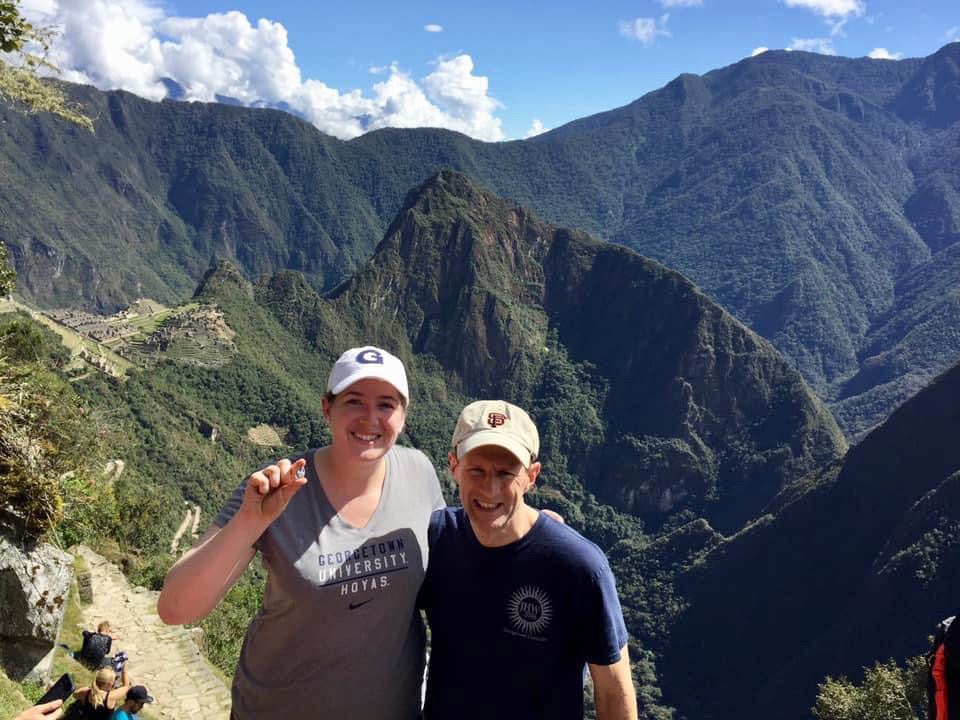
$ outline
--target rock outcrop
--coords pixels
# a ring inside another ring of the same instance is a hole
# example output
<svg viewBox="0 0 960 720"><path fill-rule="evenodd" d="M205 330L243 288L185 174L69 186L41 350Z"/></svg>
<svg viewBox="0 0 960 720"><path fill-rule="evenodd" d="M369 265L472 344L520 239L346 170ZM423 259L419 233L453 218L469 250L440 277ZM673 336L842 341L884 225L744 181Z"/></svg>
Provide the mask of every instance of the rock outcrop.
<svg viewBox="0 0 960 720"><path fill-rule="evenodd" d="M0 665L12 680L45 682L49 679L54 650L58 641L73 571L73 560L70 555L50 545L40 544L30 547L21 547L0 536L0 657Z"/></svg>

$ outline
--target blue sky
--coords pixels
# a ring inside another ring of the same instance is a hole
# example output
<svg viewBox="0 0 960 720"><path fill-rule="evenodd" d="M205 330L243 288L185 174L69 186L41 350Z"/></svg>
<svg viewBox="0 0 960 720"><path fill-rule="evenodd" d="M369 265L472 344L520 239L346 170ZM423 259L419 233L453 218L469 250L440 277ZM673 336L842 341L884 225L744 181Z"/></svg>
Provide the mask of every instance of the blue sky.
<svg viewBox="0 0 960 720"><path fill-rule="evenodd" d="M916 57L927 55L960 36L960 2L943 0L908 3L885 0L644 0L633 2L579 2L561 6L488 0L483 4L417 1L364 3L225 0L22 0L25 14L39 22L62 28L54 55L66 78L105 88L123 88L157 100L167 91L160 78L176 79L190 99L209 101L226 95L247 104L286 104L324 131L347 139L377 127L431 125L446 126L485 140L513 139L630 102L685 72L701 74L751 55L758 48L792 48L845 56Z"/></svg>

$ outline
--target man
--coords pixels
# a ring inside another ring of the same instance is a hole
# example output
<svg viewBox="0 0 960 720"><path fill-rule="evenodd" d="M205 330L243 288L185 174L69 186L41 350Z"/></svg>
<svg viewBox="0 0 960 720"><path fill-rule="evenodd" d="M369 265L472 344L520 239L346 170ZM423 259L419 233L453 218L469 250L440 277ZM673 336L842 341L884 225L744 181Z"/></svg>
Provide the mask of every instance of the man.
<svg viewBox="0 0 960 720"><path fill-rule="evenodd" d="M584 664L592 675L598 720L636 720L637 710L627 650L627 636L611 570L601 550L571 529L526 505L524 494L533 487L540 470L538 431L524 410L502 401L480 401L463 408L453 436L448 465L459 489L462 508L435 511L429 531L430 559L421 597L430 624L432 641L424 715L427 720L465 720L471 718L582 719Z"/></svg>
<svg viewBox="0 0 960 720"><path fill-rule="evenodd" d="M152 703L154 699L149 694L146 688L141 685L137 685L130 688L127 693L123 704L114 711L111 720L136 720L138 714L146 703Z"/></svg>

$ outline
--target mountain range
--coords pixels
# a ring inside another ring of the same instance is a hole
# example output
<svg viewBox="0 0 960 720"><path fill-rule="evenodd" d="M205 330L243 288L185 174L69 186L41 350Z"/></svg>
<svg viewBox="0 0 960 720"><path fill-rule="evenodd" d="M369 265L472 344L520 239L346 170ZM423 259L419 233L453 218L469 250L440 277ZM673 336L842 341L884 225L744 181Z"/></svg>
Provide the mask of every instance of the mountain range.
<svg viewBox="0 0 960 720"><path fill-rule="evenodd" d="M487 144L445 130L381 130L347 142L335 140L285 112L169 101L155 104L125 93L73 86L69 89L95 119L95 136L49 119L0 108L0 177L7 192L0 214L0 235L11 249L23 296L44 306L75 305L113 311L141 294L176 302L189 293L214 258L230 258L251 277L284 269L300 270L317 290L331 289L368 259L410 190L442 167L451 167L563 226L581 228L626 246L683 273L711 297L778 348L834 410L847 435L856 438L960 355L955 301L948 294L956 274L951 249L960 237L960 43L953 43L927 58L896 61L828 57L799 52L768 52L701 76L685 75L627 106L568 124L527 141ZM948 287L947 297L924 288Z"/></svg>
<svg viewBox="0 0 960 720"><path fill-rule="evenodd" d="M302 272L282 271L251 282L234 262L220 261L204 273L193 301L220 307L236 341L230 356L210 365L159 355L148 372L132 372L122 384L94 375L75 386L98 415L110 417L131 476L157 514L151 538L160 546L185 497L211 512L251 466L286 449L256 445L248 430L269 423L288 447L314 447L327 439L318 403L327 367L343 347L371 341L392 348L407 362L414 391L406 438L442 465L455 416L464 402L480 396L500 395L531 409L541 430L544 473L533 503L554 509L609 553L631 635L642 713L652 718L760 718L775 704L779 718L807 717L819 681L827 673L854 675L871 660L921 652L928 627L955 598L956 476L957 368L940 377L850 450L827 408L779 352L679 273L624 247L544 221L521 204L497 196L461 173L442 170L409 192L368 259L345 281L320 294ZM901 292L919 307L928 291L943 301L951 285L926 287L922 267ZM751 678L750 698L744 698L744 678Z"/></svg>
<svg viewBox="0 0 960 720"><path fill-rule="evenodd" d="M616 548L637 546L663 560L655 539L674 536L693 524L716 543L737 532L791 487L792 481L838 462L847 446L831 414L774 347L741 324L680 274L626 248L547 223L524 207L495 195L459 173L443 170L410 193L369 261L346 281L322 296L298 272L286 271L251 282L233 264L223 260L205 274L193 301L218 306L235 335L235 355L207 366L160 354L147 372L133 372L120 384L94 377L77 386L91 404L108 413L124 438L116 448L131 472L165 498L181 496L212 513L248 467L284 449L251 446L247 429L269 424L293 447L317 446L327 440L318 406L326 368L343 347L371 341L395 350L407 364L413 391L405 436L442 468L455 418L464 403L480 397L500 396L529 408L539 424L544 470L532 503L559 511L571 525L611 552L637 653L635 671L646 711L664 712L656 667L675 615L660 603L646 602L659 578L632 575L633 556ZM211 426L219 429L216 442L208 440ZM449 502L457 500L446 477Z"/></svg>

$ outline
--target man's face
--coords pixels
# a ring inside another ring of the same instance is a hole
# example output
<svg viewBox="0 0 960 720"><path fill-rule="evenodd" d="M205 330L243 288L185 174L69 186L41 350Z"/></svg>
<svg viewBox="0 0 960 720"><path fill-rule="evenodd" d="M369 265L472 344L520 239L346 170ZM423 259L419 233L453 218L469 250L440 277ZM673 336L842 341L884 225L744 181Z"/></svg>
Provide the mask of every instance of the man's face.
<svg viewBox="0 0 960 720"><path fill-rule="evenodd" d="M498 446L489 445L476 448L458 460L453 452L449 457L451 472L458 485L461 503L467 514L475 534L482 544L491 547L505 545L522 537L524 521L523 512L525 508L524 495L533 485L540 470L540 463L533 463L528 469L510 452Z"/></svg>

